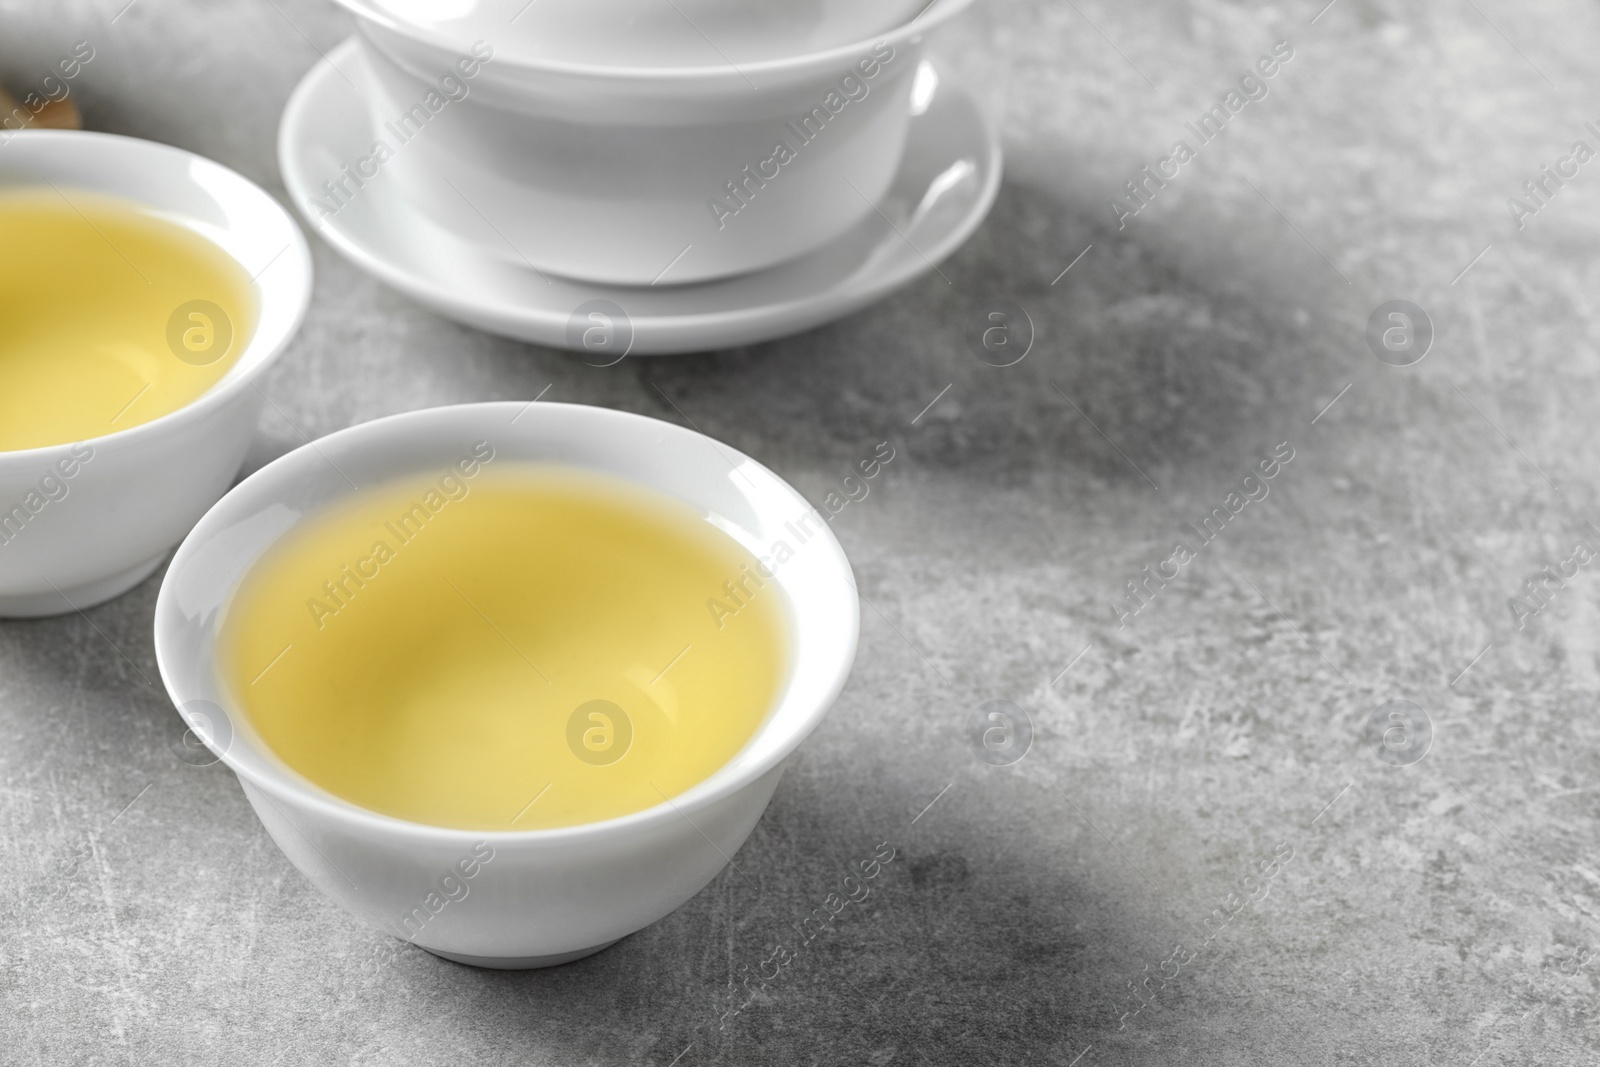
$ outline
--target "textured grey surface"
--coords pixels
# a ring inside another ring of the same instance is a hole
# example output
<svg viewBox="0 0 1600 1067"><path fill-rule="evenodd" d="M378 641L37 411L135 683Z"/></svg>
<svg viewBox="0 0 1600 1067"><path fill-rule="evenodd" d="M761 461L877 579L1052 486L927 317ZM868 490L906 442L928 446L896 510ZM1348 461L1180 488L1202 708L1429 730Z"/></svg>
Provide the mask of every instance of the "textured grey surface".
<svg viewBox="0 0 1600 1067"><path fill-rule="evenodd" d="M6 1063L957 1064L1594 1063L1600 940L1599 577L1587 566L1519 631L1506 600L1595 531L1598 163L1587 166L1519 231L1504 202L1588 132L1600 9L1574 2L1256 4L1169 0L1140 5L992 0L943 45L946 61L1003 120L1010 172L991 221L942 270L850 320L769 346L609 368L479 334L424 313L314 244L319 281L308 323L274 377L251 469L314 435L420 405L537 395L684 419L760 458L817 500L880 439L899 451L870 494L834 520L866 594L861 656L837 709L801 751L737 864L678 912L594 958L543 973L490 974L447 963L356 925L308 886L267 839L226 769L188 767L174 755L178 722L157 682L148 627L159 578L86 616L0 625L0 1059ZM19 89L79 38L98 49L76 86L91 127L166 141L215 157L279 193L272 136L287 92L349 23L322 1L0 3L0 77ZM1296 54L1231 125L1120 231L1108 200L1279 39ZM731 991L882 840L899 850L863 905L852 905L722 1029ZM1438 330L1428 358L1405 369L1379 363L1363 340L1369 312L1394 297L1419 302ZM963 730L973 707L999 697L1026 707L1037 734L1023 761L1000 769L974 759ZM968 339L1000 299L1028 309L1040 338L1024 362L1001 370L978 362ZM1435 734L1426 758L1402 768L1380 762L1366 722L1397 697L1421 706ZM1283 441L1295 459L1203 549L1188 530ZM1198 554L1124 629L1111 612L1127 582L1181 539ZM1206 922L1281 843L1294 855L1213 937ZM1159 972L1180 941L1188 962L1143 1011L1127 984Z"/></svg>

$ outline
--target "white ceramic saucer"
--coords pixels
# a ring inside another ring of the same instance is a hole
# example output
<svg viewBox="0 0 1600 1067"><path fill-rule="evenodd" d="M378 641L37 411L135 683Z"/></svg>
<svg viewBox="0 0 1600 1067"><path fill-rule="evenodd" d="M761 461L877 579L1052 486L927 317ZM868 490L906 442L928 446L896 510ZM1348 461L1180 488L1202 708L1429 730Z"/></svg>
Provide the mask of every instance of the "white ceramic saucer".
<svg viewBox="0 0 1600 1067"><path fill-rule="evenodd" d="M375 138L365 104L356 87L365 77L362 53L352 37L312 68L289 99L279 131L280 166L292 201L314 230L353 263L440 314L488 331L551 346L581 349L592 311L616 341L585 357L596 363L612 363L626 355L651 355L725 348L789 335L850 314L932 269L970 236L993 205L1002 173L998 134L966 92L940 83L931 65L919 70L909 137L900 170L876 212L848 236L803 257L754 274L688 285L670 285L670 270L655 287L603 286L547 275L484 253L441 228L400 196L397 184L380 169L340 210L324 217L310 206L313 198L324 198L323 184L371 153Z"/></svg>

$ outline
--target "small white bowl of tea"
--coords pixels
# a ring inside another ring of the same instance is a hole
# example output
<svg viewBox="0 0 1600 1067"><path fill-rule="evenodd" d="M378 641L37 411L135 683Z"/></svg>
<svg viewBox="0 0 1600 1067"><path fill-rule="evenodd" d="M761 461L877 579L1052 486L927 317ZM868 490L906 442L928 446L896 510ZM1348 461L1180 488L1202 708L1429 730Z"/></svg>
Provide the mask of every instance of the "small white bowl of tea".
<svg viewBox="0 0 1600 1067"><path fill-rule="evenodd" d="M826 713L852 666L859 623L854 578L825 518L772 472L727 446L669 423L591 406L500 402L424 410L355 426L295 450L247 478L204 517L174 557L157 602L154 643L166 687L195 736L233 770L272 838L315 885L367 923L456 961L505 968L558 964L600 949L677 908L727 865L767 805L789 756Z"/></svg>
<svg viewBox="0 0 1600 1067"><path fill-rule="evenodd" d="M0 227L6 254L0 258L0 616L50 615L81 609L118 595L147 576L236 477L265 398L255 386L295 332L309 300L312 268L303 236L285 211L259 187L219 164L176 148L126 137L76 131L30 130L11 135L0 152Z"/></svg>

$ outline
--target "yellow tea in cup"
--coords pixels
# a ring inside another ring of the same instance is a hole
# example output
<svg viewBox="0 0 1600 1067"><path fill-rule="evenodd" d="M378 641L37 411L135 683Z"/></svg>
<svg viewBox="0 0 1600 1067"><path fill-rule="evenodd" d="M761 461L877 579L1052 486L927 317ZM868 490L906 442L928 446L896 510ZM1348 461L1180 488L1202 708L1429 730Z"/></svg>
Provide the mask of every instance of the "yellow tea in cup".
<svg viewBox="0 0 1600 1067"><path fill-rule="evenodd" d="M178 410L209 390L237 360L253 328L255 311L250 278L232 257L199 233L125 199L48 185L0 190L0 452L58 445L116 432Z"/></svg>
<svg viewBox="0 0 1600 1067"><path fill-rule="evenodd" d="M787 671L788 609L776 582L750 552L687 505L649 489L574 468L493 462L493 448L482 442L448 469L363 490L299 523L252 566L227 606L218 647L225 685L259 736L291 769L336 796L373 811L429 825L476 830L548 829L602 820L659 805L713 774L748 742L777 698Z"/></svg>

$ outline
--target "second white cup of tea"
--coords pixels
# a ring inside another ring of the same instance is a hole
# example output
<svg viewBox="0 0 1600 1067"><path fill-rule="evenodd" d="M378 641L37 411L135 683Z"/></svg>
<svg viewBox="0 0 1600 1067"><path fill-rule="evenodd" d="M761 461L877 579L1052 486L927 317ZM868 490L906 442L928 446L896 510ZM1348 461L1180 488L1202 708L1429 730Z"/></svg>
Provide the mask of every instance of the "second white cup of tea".
<svg viewBox="0 0 1600 1067"><path fill-rule="evenodd" d="M825 517L772 471L726 445L674 424L604 408L554 403L493 402L421 410L350 427L293 450L244 480L208 512L181 546L163 581L154 619L156 657L168 691L194 736L235 773L267 832L311 882L355 916L444 957L485 967L520 968L552 965L585 956L653 922L688 900L722 870L749 835L777 787L788 758L821 722L849 676L860 628L854 574ZM218 652L219 633L241 582L259 559L299 524L367 487L437 469L482 446L509 463L552 464L641 487L684 503L753 553L776 556L769 579L781 593L789 623L788 674L773 704L747 745L709 777L653 807L597 822L526 831L472 831L413 822L362 808L311 783L276 754L231 697ZM439 893L462 904L444 908Z"/></svg>
<svg viewBox="0 0 1600 1067"><path fill-rule="evenodd" d="M252 280L256 322L233 366L215 385L190 403L150 421L82 441L0 453L0 617L44 616L81 610L120 595L152 573L197 520L230 487L244 461L266 398L257 386L293 338L309 303L312 281L311 256L299 228L284 209L260 187L218 163L168 145L123 136L68 130L26 130L13 135L0 146L0 188L51 187L64 198L74 192L115 196L206 237L229 255ZM86 308L97 294L87 291Z"/></svg>
<svg viewBox="0 0 1600 1067"><path fill-rule="evenodd" d="M439 224L489 253L540 272L613 285L685 284L754 271L797 257L832 241L871 213L899 167L910 116L910 98L926 32L964 9L972 0L937 0L920 14L900 3L880 8L898 20L872 36L775 59L772 34L747 25L720 47L716 20L701 29L710 52L648 47L642 37L618 41L616 62L605 62L605 49L558 19L545 26L576 34L564 48L509 32L486 18L423 22L396 15L399 5L368 0L339 0L359 16L365 70L348 73L365 92L375 140L369 153L329 175L323 196L307 206L313 219L342 209L380 171L389 172L413 202ZM814 29L794 36L802 45L831 39ZM874 24L858 17L840 24L852 32Z"/></svg>

